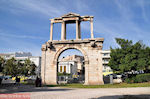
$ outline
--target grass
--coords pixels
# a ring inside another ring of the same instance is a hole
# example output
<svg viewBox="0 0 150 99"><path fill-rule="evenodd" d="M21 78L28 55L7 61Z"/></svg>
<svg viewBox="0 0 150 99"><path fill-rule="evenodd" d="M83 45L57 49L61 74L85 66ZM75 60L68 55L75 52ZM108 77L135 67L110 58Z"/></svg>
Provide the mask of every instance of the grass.
<svg viewBox="0 0 150 99"><path fill-rule="evenodd" d="M150 82L145 82L147 83L134 83L130 84L124 83L116 84L112 84L98 85L88 85L76 84L72 84L58 85L47 85L47 87L61 87L74 88L121 88L134 87L150 87Z"/></svg>

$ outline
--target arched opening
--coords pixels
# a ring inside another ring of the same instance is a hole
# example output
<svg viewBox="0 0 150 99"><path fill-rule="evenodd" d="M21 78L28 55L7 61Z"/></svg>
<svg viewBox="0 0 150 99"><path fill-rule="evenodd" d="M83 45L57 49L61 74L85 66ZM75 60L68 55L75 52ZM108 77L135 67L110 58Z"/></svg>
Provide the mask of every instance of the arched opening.
<svg viewBox="0 0 150 99"><path fill-rule="evenodd" d="M85 81L85 59L83 53L77 49L73 48L68 48L64 50L59 54L59 55L57 59L57 82L58 84L65 83L82 83L82 85Z"/></svg>

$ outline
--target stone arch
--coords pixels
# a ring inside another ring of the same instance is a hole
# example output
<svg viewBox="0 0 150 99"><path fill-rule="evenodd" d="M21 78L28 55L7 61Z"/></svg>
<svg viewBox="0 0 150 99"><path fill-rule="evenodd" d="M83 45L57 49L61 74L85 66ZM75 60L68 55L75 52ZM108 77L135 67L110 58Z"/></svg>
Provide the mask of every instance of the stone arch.
<svg viewBox="0 0 150 99"><path fill-rule="evenodd" d="M77 49L78 50L83 54L85 63L86 65L89 61L89 59L86 52L81 48L77 46L66 46L61 48L56 52L56 53L54 57L54 58L53 62L56 66L57 64L58 59L62 52L66 51L64 50L73 49Z"/></svg>
<svg viewBox="0 0 150 99"><path fill-rule="evenodd" d="M53 63L55 67L56 72L58 67L56 66L59 64L57 64L59 56L62 55L60 54L66 50L71 49L77 49L78 50L83 54L84 58L85 74L85 83L83 84L88 85L89 77L88 69L89 63L89 59L87 53L83 50L85 49L80 48L82 47L71 45L73 46L66 46L61 48L57 51L56 52L55 56L54 57ZM57 73L56 76L57 78Z"/></svg>

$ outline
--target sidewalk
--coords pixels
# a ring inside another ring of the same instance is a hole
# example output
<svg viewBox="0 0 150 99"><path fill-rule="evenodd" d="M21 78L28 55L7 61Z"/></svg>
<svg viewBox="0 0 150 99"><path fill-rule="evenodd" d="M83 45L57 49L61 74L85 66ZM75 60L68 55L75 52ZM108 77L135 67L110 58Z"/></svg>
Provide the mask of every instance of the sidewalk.
<svg viewBox="0 0 150 99"><path fill-rule="evenodd" d="M96 99L94 98L103 99L119 99L121 97L127 97L135 98L140 97L140 99L150 99L150 87L146 87L130 88L98 88L90 89L84 88L86 89L76 88L71 88L47 87L34 87L34 85L20 85L22 86L17 86L2 88L0 88L0 93L29 93L31 98L32 99L87 99L91 98ZM127 98L129 99L131 98Z"/></svg>

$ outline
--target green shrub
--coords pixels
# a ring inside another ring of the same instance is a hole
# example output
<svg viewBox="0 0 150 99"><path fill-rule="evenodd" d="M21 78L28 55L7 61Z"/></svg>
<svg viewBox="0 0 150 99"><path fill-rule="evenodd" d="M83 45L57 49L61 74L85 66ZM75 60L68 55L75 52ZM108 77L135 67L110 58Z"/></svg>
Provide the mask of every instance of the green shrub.
<svg viewBox="0 0 150 99"><path fill-rule="evenodd" d="M132 79L131 81L131 78L126 78L125 81L127 83L131 83Z"/></svg>
<svg viewBox="0 0 150 99"><path fill-rule="evenodd" d="M146 82L150 81L150 73L146 73L148 74L139 74L134 77L130 78L128 78L124 81L127 83L139 83Z"/></svg>
<svg viewBox="0 0 150 99"><path fill-rule="evenodd" d="M71 74L63 72L63 73L58 72L57 75L60 76L67 76L71 75Z"/></svg>

